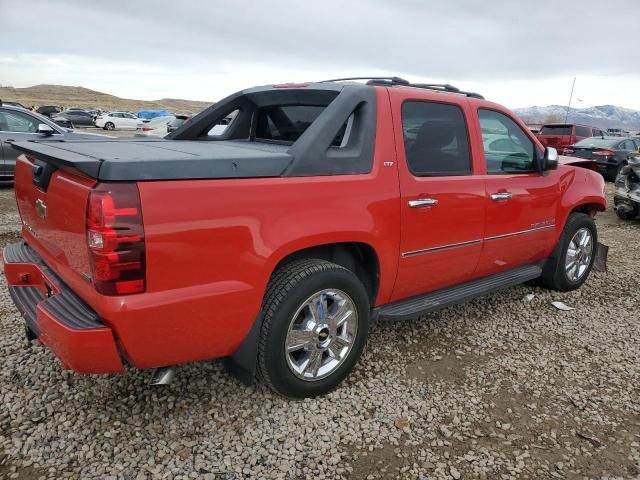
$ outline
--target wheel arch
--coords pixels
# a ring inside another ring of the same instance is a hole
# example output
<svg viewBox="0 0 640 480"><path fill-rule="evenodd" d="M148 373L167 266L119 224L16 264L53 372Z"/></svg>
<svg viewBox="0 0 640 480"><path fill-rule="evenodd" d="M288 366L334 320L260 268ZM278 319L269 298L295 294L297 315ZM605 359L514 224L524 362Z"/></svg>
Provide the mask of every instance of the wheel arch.
<svg viewBox="0 0 640 480"><path fill-rule="evenodd" d="M604 198L591 197L593 198L585 198L563 210L564 214L559 216L559 220L556 231L557 235L556 241L559 241L565 228L567 221L572 213L583 213L588 215L593 218L598 212L602 212L606 210L606 204Z"/></svg>
<svg viewBox="0 0 640 480"><path fill-rule="evenodd" d="M573 207L569 214L574 213L583 213L587 214L593 218L597 212L601 212L606 210L606 205L596 202L589 202L581 203Z"/></svg>
<svg viewBox="0 0 640 480"><path fill-rule="evenodd" d="M362 242L337 242L303 248L290 253L279 260L271 270L270 279L277 270L288 263L298 260L316 258L332 262L350 270L358 277L365 287L369 296L370 304L374 306L380 283L380 262L376 251L370 244Z"/></svg>
<svg viewBox="0 0 640 480"><path fill-rule="evenodd" d="M605 181L602 175L592 170L574 167L569 169L561 182L561 199L558 208L556 221L557 229L557 239L559 239L565 227L567 221L571 213L584 213L593 217L599 212L605 211L607 206Z"/></svg>
<svg viewBox="0 0 640 480"><path fill-rule="evenodd" d="M361 280L369 296L371 306L375 305L375 300L378 294L380 283L380 259L374 247L368 243L359 241L345 241L309 246L297 249L286 254L274 262L269 274L269 282L278 269L293 261L314 258L330 261L350 270ZM245 384L252 384L255 380L257 361L258 342L263 319L261 310L256 317L247 335L234 353L225 359L225 365L230 372Z"/></svg>

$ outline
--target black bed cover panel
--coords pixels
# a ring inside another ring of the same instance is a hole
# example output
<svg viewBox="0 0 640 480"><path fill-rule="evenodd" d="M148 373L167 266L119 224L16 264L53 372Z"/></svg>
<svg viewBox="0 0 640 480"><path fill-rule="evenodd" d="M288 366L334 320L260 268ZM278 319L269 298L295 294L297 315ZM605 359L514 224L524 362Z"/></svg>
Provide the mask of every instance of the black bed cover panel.
<svg viewBox="0 0 640 480"><path fill-rule="evenodd" d="M109 139L65 142L40 140L13 143L15 148L57 167L74 169L92 178L102 181L129 181L269 177L281 176L293 159L286 146L265 144L235 140L214 142L150 139Z"/></svg>

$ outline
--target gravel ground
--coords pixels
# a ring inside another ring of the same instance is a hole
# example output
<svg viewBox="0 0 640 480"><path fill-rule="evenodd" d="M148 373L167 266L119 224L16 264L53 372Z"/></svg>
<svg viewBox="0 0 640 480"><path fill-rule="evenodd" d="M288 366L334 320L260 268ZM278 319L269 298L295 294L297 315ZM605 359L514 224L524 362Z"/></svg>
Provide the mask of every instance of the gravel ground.
<svg viewBox="0 0 640 480"><path fill-rule="evenodd" d="M129 371L123 376L80 376L60 369L52 354L40 345L28 345L23 334L23 325L0 278L0 356L4 359L0 382L3 408L0 412L0 477L29 479L42 478L194 478L217 479L263 478L391 479L474 478L640 478L640 320L638 316L640 257L636 251L640 223L620 223L610 210L599 219L600 240L610 246L609 273L593 273L584 288L572 293L551 293L536 287L517 287L413 321L381 324L374 332L357 369L339 390L319 399L289 402L260 387L245 387L225 373L219 360L179 368L175 382L169 387L148 387L149 372ZM18 226L11 189L0 190L0 246L15 240ZM555 299L577 308L564 313L549 305ZM530 302L524 298L529 292L536 295Z"/></svg>

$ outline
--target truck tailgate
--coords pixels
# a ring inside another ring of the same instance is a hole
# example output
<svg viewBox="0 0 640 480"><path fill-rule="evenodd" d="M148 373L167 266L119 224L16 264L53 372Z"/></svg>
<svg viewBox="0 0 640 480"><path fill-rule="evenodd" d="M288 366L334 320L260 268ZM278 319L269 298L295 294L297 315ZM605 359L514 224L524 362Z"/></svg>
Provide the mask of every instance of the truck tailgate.
<svg viewBox="0 0 640 480"><path fill-rule="evenodd" d="M27 242L60 277L64 282L76 284L80 281L88 286L91 271L86 236L86 213L88 197L91 189L95 184L95 180L61 169L53 171L45 188L37 187L34 181L34 170L43 166L34 164L34 158L21 155L16 162L15 193L23 228L23 236Z"/></svg>

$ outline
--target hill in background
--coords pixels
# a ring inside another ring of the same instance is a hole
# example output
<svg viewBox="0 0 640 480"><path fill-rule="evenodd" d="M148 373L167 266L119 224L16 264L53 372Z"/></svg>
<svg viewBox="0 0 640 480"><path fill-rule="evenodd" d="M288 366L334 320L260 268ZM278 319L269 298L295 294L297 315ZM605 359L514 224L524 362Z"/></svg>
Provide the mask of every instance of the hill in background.
<svg viewBox="0 0 640 480"><path fill-rule="evenodd" d="M0 87L0 99L7 101L16 101L29 108L33 105L53 105L62 106L66 108L71 107L98 108L109 111L136 111L146 109L164 109L174 112L184 112L188 111L196 113L211 105L214 102L209 102L167 98L151 101L128 99L122 98L82 87L77 87L58 85L38 85L30 87L21 88L7 87Z"/></svg>
<svg viewBox="0 0 640 480"><path fill-rule="evenodd" d="M620 128L632 131L640 131L640 111L633 110L611 105L603 105L579 109L577 108L571 108L568 115L567 122L587 125L604 129L609 128ZM533 107L514 109L514 112L526 123L532 124L551 123L564 123L566 112L566 107L558 105L552 105L544 107L535 106Z"/></svg>

